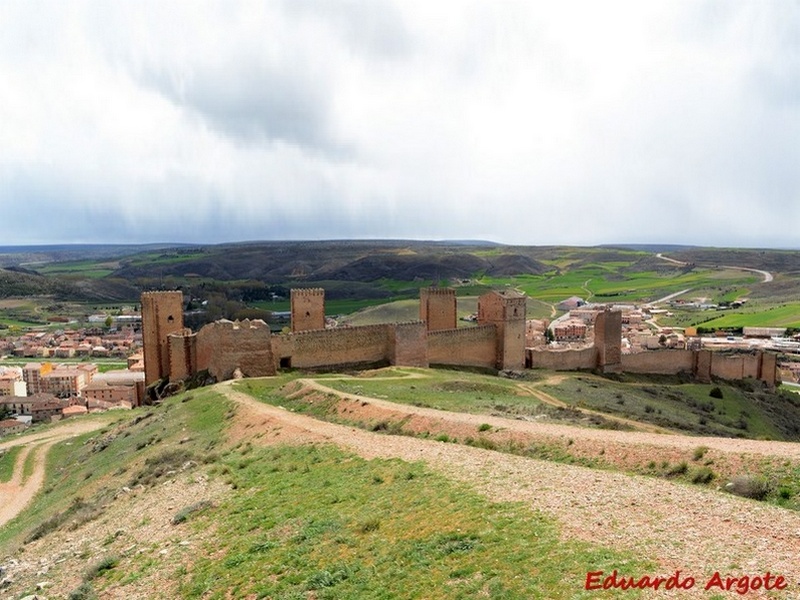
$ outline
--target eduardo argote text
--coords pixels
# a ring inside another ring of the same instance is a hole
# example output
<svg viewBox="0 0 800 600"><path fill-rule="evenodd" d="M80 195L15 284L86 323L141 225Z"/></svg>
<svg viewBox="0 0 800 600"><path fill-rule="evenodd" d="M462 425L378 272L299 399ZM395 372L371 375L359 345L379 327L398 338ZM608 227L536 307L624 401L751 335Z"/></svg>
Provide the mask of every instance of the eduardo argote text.
<svg viewBox="0 0 800 600"><path fill-rule="evenodd" d="M718 572L704 580L698 581L692 576L683 575L679 570L667 577L647 575L637 577L619 575L615 569L611 574L606 575L604 571L595 571L587 572L585 583L585 590L633 589L650 589L681 590L693 589L697 585L708 591L733 591L741 595L757 590L784 590L788 586L784 576L773 574L769 571L762 575L723 576Z"/></svg>

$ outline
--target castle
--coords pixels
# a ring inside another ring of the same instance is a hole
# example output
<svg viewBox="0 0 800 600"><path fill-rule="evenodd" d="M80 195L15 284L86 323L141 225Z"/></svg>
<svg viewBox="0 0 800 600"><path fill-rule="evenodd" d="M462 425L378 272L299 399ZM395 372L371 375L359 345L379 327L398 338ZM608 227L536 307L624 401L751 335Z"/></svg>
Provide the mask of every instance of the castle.
<svg viewBox="0 0 800 600"><path fill-rule="evenodd" d="M628 356L621 352L621 314L615 311L600 312L595 320L595 345L587 349L558 351L525 348L526 295L513 291L491 291L478 298L478 326L457 328L456 291L450 288L427 288L420 291L420 320L410 322L326 329L324 293L323 289L295 289L291 291L291 332L274 335L262 320L216 321L194 332L183 325L183 294L179 291L142 293L142 312L145 376L145 384L149 386L163 380L175 383L204 371L218 381L231 379L236 371L247 377L275 375L280 368L329 370L393 365L419 367L448 366L520 371L527 367L560 370L594 369L603 372L621 372L670 374L689 373L698 381L710 381L712 377L735 380L750 377L774 386L777 380L777 367L775 354L761 353L730 355L703 350L659 350Z"/></svg>

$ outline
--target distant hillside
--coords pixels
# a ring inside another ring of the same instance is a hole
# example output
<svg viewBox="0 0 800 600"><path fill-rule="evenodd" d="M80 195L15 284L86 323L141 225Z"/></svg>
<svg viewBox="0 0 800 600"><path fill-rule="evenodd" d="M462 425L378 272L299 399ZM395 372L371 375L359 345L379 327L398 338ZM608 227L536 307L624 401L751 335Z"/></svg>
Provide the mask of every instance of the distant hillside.
<svg viewBox="0 0 800 600"><path fill-rule="evenodd" d="M486 252L486 246L431 244L422 242L285 242L207 247L191 253L176 251L124 260L114 276L130 280L158 275L179 277L194 276L225 280L253 279L274 284L292 281L342 280L368 282L384 279L407 280L465 278L480 274L502 276L522 274L541 274L551 269L529 256L514 252L483 256L475 252Z"/></svg>
<svg viewBox="0 0 800 600"><path fill-rule="evenodd" d="M98 279L83 279L71 280L60 278L46 277L26 271L22 272L9 269L0 269L0 298L39 296L53 296L58 299L86 300L90 301L125 300L137 298L140 290L126 281L114 278Z"/></svg>

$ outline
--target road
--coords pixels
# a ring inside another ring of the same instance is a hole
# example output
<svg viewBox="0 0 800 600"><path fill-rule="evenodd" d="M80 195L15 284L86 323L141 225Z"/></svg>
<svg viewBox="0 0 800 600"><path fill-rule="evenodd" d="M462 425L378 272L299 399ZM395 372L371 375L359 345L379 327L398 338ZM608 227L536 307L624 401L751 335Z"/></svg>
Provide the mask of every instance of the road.
<svg viewBox="0 0 800 600"><path fill-rule="evenodd" d="M759 274L763 277L763 283L768 283L774 280L773 275L768 271L745 267L727 265L723 265L716 268L723 269L730 269L751 272ZM667 257L661 253L657 253L656 257L662 260L675 264L684 266L688 264L688 263Z"/></svg>

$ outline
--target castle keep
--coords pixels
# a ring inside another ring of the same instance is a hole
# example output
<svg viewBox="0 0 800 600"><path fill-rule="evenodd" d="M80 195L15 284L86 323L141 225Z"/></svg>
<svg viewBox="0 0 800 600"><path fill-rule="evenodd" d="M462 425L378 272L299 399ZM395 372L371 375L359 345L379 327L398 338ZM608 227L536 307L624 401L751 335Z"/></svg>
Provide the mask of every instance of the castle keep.
<svg viewBox="0 0 800 600"><path fill-rule="evenodd" d="M603 311L595 319L595 346L578 350L542 350L525 347L526 313L526 295L511 291L491 291L478 298L478 326L457 328L456 293L451 289L428 288L420 291L420 321L325 329L324 293L322 289L291 290L291 333L273 334L262 320L219 321L206 325L196 333L183 326L183 300L181 292L147 292L142 295L142 313L146 386L165 379L175 383L205 370L218 381L232 378L237 371L248 377L275 375L280 367L330 370L391 365L421 367L440 365L520 371L526 367L560 370L595 370L606 373L621 372L670 374L687 373L704 383L715 377L732 380L754 377L773 387L777 381L776 355L761 352L731 355L705 350L683 350L665 349L625 355L621 350L621 314L617 311Z"/></svg>

